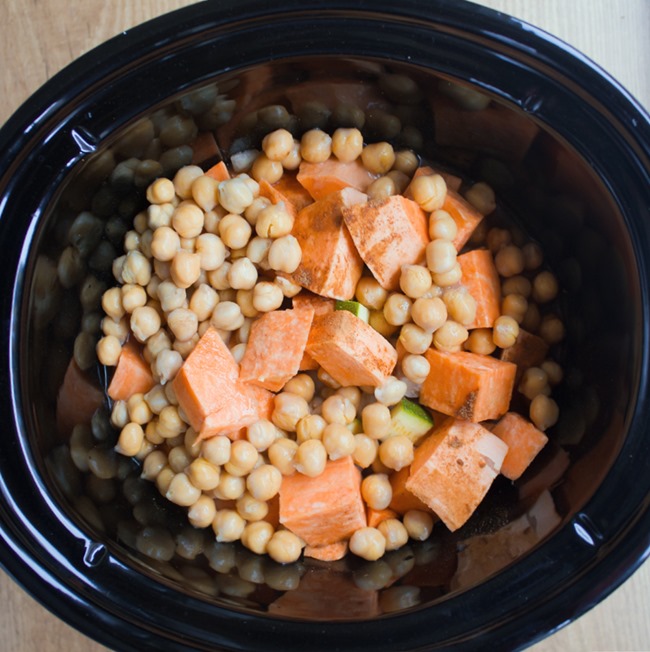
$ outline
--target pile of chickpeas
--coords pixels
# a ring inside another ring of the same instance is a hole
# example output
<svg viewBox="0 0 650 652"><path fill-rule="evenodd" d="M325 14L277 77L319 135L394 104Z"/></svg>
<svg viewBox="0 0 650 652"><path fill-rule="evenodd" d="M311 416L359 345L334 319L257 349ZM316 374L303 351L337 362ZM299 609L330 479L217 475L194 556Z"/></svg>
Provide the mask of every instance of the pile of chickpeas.
<svg viewBox="0 0 650 652"><path fill-rule="evenodd" d="M540 307L553 301L559 291L555 276L542 269L543 257L539 247L504 228L479 226L470 245L490 248L503 284L502 314L491 329L467 329L476 315L476 302L464 285L455 247L456 223L442 208L447 190L443 176L435 174L412 178L420 162L411 150L395 151L387 141L365 145L359 129L342 127L330 135L318 129L308 130L299 141L282 128L265 135L261 150L243 152L232 158L235 177L219 182L191 164L181 168L172 179L159 177L147 187L148 208L137 214L124 239L124 252L111 263L117 285L103 292L101 304L105 314L96 351L99 363L114 367L129 336L141 343L156 384L149 392L113 402L110 423L120 431L116 451L141 461L141 477L152 482L169 501L186 508L190 524L196 528L212 528L218 542L240 541L248 549L282 563L297 561L306 545L297 535L268 521L269 503L277 499L283 477L297 472L313 478L323 473L327 461L351 456L364 473L360 492L367 506L377 510L388 508L392 497L390 475L412 463L415 447L407 436L390 436L391 408L406 396L415 398L430 369L424 353L431 347L450 352L465 350L487 355L515 344L521 327L538 334L552 345L562 340L563 324L554 312L541 315ZM224 435L201 441L179 406L171 382L207 328L214 327L239 363L244 355L253 321L264 313L278 309L303 289L290 278L301 262L301 246L292 234L293 218L283 203L273 204L259 193L259 181L277 182L286 171L296 170L302 160L321 163L332 156L344 162L359 160L377 178L366 192L376 200L409 190L413 199L429 214L429 242L423 263L403 266L398 291L385 291L373 277L365 274L357 284L354 298L370 310L369 325L406 351L394 373L379 387L341 387L323 369L294 376L275 397L271 420L262 419L248 427L245 438L232 441ZM374 560L414 539L422 542L430 536L434 522L430 513L415 510L353 533L348 548L363 559ZM562 377L562 368L551 359L525 372L519 390L530 402L530 419L544 431L558 420L558 408L549 393ZM486 183L474 184L464 197L485 215L495 210L494 193Z"/></svg>

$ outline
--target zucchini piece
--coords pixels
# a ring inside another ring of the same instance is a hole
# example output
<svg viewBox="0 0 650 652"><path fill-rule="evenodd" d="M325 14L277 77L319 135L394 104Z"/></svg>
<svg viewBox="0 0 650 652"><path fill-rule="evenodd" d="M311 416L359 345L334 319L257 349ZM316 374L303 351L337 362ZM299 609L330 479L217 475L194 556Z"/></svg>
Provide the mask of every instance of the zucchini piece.
<svg viewBox="0 0 650 652"><path fill-rule="evenodd" d="M367 323L369 322L369 309L358 302L349 300L337 300L335 304L335 310L347 310Z"/></svg>
<svg viewBox="0 0 650 652"><path fill-rule="evenodd" d="M389 436L403 435L407 437L416 445L434 426L434 421L430 413L417 403L404 398L395 406L391 409L391 424Z"/></svg>

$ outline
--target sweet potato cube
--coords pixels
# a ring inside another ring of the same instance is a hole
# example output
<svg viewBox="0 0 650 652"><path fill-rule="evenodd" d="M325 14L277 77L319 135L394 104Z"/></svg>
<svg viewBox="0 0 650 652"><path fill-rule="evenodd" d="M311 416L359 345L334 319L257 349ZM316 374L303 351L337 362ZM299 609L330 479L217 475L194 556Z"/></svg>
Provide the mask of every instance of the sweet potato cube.
<svg viewBox="0 0 650 652"><path fill-rule="evenodd" d="M385 520L397 517L397 512L391 509L375 509L368 506L367 509L367 523L368 527L376 527Z"/></svg>
<svg viewBox="0 0 650 652"><path fill-rule="evenodd" d="M63 382L58 392L56 404L56 421L59 434L68 435L76 425L83 424L89 425L96 410L101 407L104 401L103 393L84 373L77 365L72 357L67 367Z"/></svg>
<svg viewBox="0 0 650 652"><path fill-rule="evenodd" d="M377 177L368 171L359 160L348 162L342 162L331 156L327 161L319 163L313 163L302 160L297 176L298 182L304 187L315 200L324 199L329 195L347 188L355 189L363 193Z"/></svg>
<svg viewBox="0 0 650 652"><path fill-rule="evenodd" d="M326 314L335 311L335 300L323 297L305 290L304 290L292 298L292 307L295 309L301 309L310 308L314 310L314 316Z"/></svg>
<svg viewBox="0 0 650 652"><path fill-rule="evenodd" d="M430 512L430 508L406 488L406 482L409 476L411 466L407 466L389 476L389 480L392 488L392 496L389 508L399 514L404 515L407 511L416 510Z"/></svg>
<svg viewBox="0 0 650 652"><path fill-rule="evenodd" d="M126 400L134 394L148 392L155 384L150 367L142 356L142 347L130 339L123 347L113 376L107 392L110 398L114 400Z"/></svg>
<svg viewBox="0 0 650 652"><path fill-rule="evenodd" d="M307 342L313 318L314 312L312 308L279 310L266 313L253 322L244 356L241 362L240 380L273 391L279 391L289 379L297 374Z"/></svg>
<svg viewBox="0 0 650 652"><path fill-rule="evenodd" d="M349 538L356 530L366 526L366 518L365 509L360 490L361 474L350 455L334 461L328 461L323 473L315 477L309 477L299 473L284 477L279 494L280 506L280 523L293 532L311 546L324 546Z"/></svg>
<svg viewBox="0 0 650 652"><path fill-rule="evenodd" d="M269 184L266 180L260 180L260 195L267 198L274 204L276 204L282 201L294 218L298 212L314 201L311 196L297 180L295 175L285 172L279 181L273 184Z"/></svg>
<svg viewBox="0 0 650 652"><path fill-rule="evenodd" d="M467 521L486 494L499 471L508 449L506 444L479 424L449 418L437 427L416 450L405 487L431 508L451 531L458 529Z"/></svg>
<svg viewBox="0 0 650 652"><path fill-rule="evenodd" d="M349 546L347 541L340 541L334 543L322 546L306 546L304 549L304 556L321 561L337 561L345 557L348 551Z"/></svg>
<svg viewBox="0 0 650 652"><path fill-rule="evenodd" d="M447 353L431 348L425 354L431 368L428 376L421 387L420 402L432 409L457 418L475 422L498 418L508 411L513 390L516 371L516 365L487 356L466 352Z"/></svg>
<svg viewBox="0 0 650 652"><path fill-rule="evenodd" d="M526 370L531 367L538 366L546 359L549 347L545 340L538 336L528 332L520 328L518 336L513 346L503 349L500 355L500 360L511 362L517 365L517 370L516 383L518 383Z"/></svg>
<svg viewBox="0 0 650 652"><path fill-rule="evenodd" d="M509 411L492 429L492 433L497 436L508 445L508 451L501 468L501 474L513 481L519 478L548 441L548 437L525 418L518 414Z"/></svg>
<svg viewBox="0 0 650 652"><path fill-rule="evenodd" d="M363 262L343 221L342 210L359 203L365 203L367 199L366 195L352 188L344 188L302 209L297 215L292 232L300 244L302 252L301 263L293 275L293 281L318 295L335 299L348 300L352 298L358 281L363 271Z"/></svg>
<svg viewBox="0 0 650 652"><path fill-rule="evenodd" d="M306 350L309 355L329 374L339 383L344 386L381 385L392 372L397 361L397 351L387 340L364 321L347 310L339 310L314 319Z"/></svg>
<svg viewBox="0 0 650 652"><path fill-rule="evenodd" d="M477 249L458 256L457 260L462 270L462 283L476 301L477 307L475 320L466 327L470 329L479 328L492 328L494 321L501 315L501 291L499 275L496 269L491 252L486 249Z"/></svg>
<svg viewBox="0 0 650 652"><path fill-rule="evenodd" d="M483 214L481 213L452 189L448 188L447 194L442 209L448 212L456 224L457 228L457 234L453 242L459 252L469 239L474 231L483 219Z"/></svg>
<svg viewBox="0 0 650 652"><path fill-rule="evenodd" d="M359 254L381 286L389 290L398 290L402 265L420 263L424 259L426 247L429 241L427 216L417 203L400 195L395 195L383 200L370 202L343 209L343 217Z"/></svg>
<svg viewBox="0 0 650 652"><path fill-rule="evenodd" d="M173 386L178 401L188 418L191 426L198 432L202 430L205 419L211 414L217 412L232 403L238 402L242 393L238 385L239 368L230 351L214 328L208 328L181 367L173 382Z"/></svg>
<svg viewBox="0 0 650 652"><path fill-rule="evenodd" d="M213 178L218 181L224 181L230 179L230 174L226 165L223 161L220 161L205 172L205 175Z"/></svg>
<svg viewBox="0 0 650 652"><path fill-rule="evenodd" d="M207 415L203 421L199 434L198 439L202 440L219 435L225 435L234 440L242 437L244 429L261 418L259 413L260 409L257 401L247 385L236 381L233 387L232 400L228 403Z"/></svg>

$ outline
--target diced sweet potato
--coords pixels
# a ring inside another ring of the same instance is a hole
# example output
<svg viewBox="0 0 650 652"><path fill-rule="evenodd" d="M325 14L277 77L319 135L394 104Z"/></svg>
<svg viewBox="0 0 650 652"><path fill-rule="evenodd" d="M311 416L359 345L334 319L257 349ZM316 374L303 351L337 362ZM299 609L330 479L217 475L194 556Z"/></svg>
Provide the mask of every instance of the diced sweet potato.
<svg viewBox="0 0 650 652"><path fill-rule="evenodd" d="M520 328L518 336L513 346L507 348L502 350L500 356L500 360L511 362L517 365L516 383L518 383L526 370L531 367L538 366L546 359L549 347L545 340Z"/></svg>
<svg viewBox="0 0 650 652"><path fill-rule="evenodd" d="M405 487L430 507L452 532L457 529L467 521L486 494L498 474L508 449L507 444L478 424L451 418L439 425L416 450Z"/></svg>
<svg viewBox="0 0 650 652"><path fill-rule="evenodd" d="M253 322L244 356L241 362L240 380L273 391L279 391L289 379L297 374L307 342L313 318L314 312L312 308L279 310L266 313Z"/></svg>
<svg viewBox="0 0 650 652"><path fill-rule="evenodd" d="M409 476L411 466L407 466L389 476L390 483L392 488L392 498L389 507L397 513L402 515L411 510L416 510L430 512L430 508L406 488L406 482Z"/></svg>
<svg viewBox="0 0 650 652"><path fill-rule="evenodd" d="M426 247L429 241L427 218L425 213L415 202L400 195L395 195L383 200L370 202L343 209L343 217L359 254L381 286L390 290L398 289L402 265L420 263L424 259Z"/></svg>
<svg viewBox="0 0 650 652"><path fill-rule="evenodd" d="M352 298L358 281L363 271L363 262L343 221L342 210L347 207L368 201L366 195L352 188L345 188L326 197L302 209L297 215L292 232L300 244L302 252L301 263L293 275L293 281L318 295L335 299L348 300Z"/></svg>
<svg viewBox="0 0 650 652"><path fill-rule="evenodd" d="M183 364L173 382L175 394L191 425L197 432L201 432L205 420L209 415L241 400L242 393L238 385L239 368L230 351L214 328L209 328L204 334ZM244 403L250 402L249 398L245 396Z"/></svg>
<svg viewBox="0 0 650 652"><path fill-rule="evenodd" d="M525 418L518 414L509 411L494 427L491 431L508 445L508 451L501 468L501 474L513 481L519 478L548 441L548 437Z"/></svg>
<svg viewBox="0 0 650 652"><path fill-rule="evenodd" d="M311 196L297 180L295 175L285 172L279 181L274 184L270 184L265 180L260 180L260 195L267 198L274 204L283 202L294 219L298 212L314 201Z"/></svg>
<svg viewBox="0 0 650 652"><path fill-rule="evenodd" d="M430 373L421 387L420 402L425 405L442 413L462 419L475 422L498 418L508 411L514 385L516 366L508 362L503 362L492 357L466 352L447 353L431 348L424 354L430 364Z"/></svg>
<svg viewBox="0 0 650 652"><path fill-rule="evenodd" d="M271 615L319 621L364 620L371 619L379 613L378 600L378 592L359 588L353 581L349 573L333 571L328 567L320 568L311 566L306 572L295 590L287 591L280 597L269 605L268 610Z"/></svg>
<svg viewBox="0 0 650 652"><path fill-rule="evenodd" d="M381 385L392 372L397 361L397 353L393 346L381 335L365 322L347 310L339 310L314 319L306 350L309 355L329 374L339 383L344 386Z"/></svg>
<svg viewBox="0 0 650 652"><path fill-rule="evenodd" d="M448 189L446 197L442 209L448 212L456 224L457 228L457 234L453 242L459 252L469 239L474 231L483 219L484 216L468 202L453 190Z"/></svg>
<svg viewBox="0 0 650 652"><path fill-rule="evenodd" d="M312 308L315 316L321 315L333 312L335 309L335 301L332 299L326 298L303 289L301 292L292 298L292 305L294 309L299 309Z"/></svg>
<svg viewBox="0 0 650 652"><path fill-rule="evenodd" d="M220 161L205 172L206 175L212 177L218 181L222 181L230 179L230 174L225 163L222 161Z"/></svg>
<svg viewBox="0 0 650 652"><path fill-rule="evenodd" d="M385 520L397 517L397 512L391 509L374 509L368 506L367 509L367 523L368 527L372 527L376 528L379 524Z"/></svg>
<svg viewBox="0 0 650 652"><path fill-rule="evenodd" d="M364 193L377 176L369 172L358 159L351 162L342 162L331 156L327 161L319 163L313 163L303 160L300 165L297 177L298 182L304 187L315 200L324 199L329 195L347 188L352 188Z"/></svg>
<svg viewBox="0 0 650 652"><path fill-rule="evenodd" d="M477 249L458 256L457 260L462 270L462 278L461 282L468 290L476 302L476 316L473 322L467 326L468 329L481 328L491 328L501 313L501 292L499 275L496 269L491 252L486 249Z"/></svg>
<svg viewBox="0 0 650 652"><path fill-rule="evenodd" d="M246 384L237 382L233 388L232 400L228 403L208 414L203 421L198 437L201 440L219 435L229 436L233 440L239 438L243 429L259 420L259 405Z"/></svg>
<svg viewBox="0 0 650 652"><path fill-rule="evenodd" d="M62 435L68 435L77 424L89 424L96 410L103 404L104 396L101 390L89 380L82 370L78 367L73 358L71 358L66 370L63 382L58 392L56 406L56 415L57 431Z"/></svg>
<svg viewBox="0 0 650 652"><path fill-rule="evenodd" d="M356 530L366 526L366 514L360 490L361 475L350 455L334 461L328 461L323 473L315 477L309 477L299 473L284 477L279 494L280 506L279 511L281 523L311 546L323 546L349 538Z"/></svg>
<svg viewBox="0 0 650 652"><path fill-rule="evenodd" d="M136 393L146 393L155 385L150 367L144 359L140 345L133 340L129 340L123 347L107 392L110 398L114 400L126 400Z"/></svg>
<svg viewBox="0 0 650 652"><path fill-rule="evenodd" d="M189 144L193 152L191 162L192 165L198 165L207 164L217 158L220 153L213 133L209 131L204 131L199 133L195 139Z"/></svg>
<svg viewBox="0 0 650 652"><path fill-rule="evenodd" d="M348 551L348 541L340 541L334 543L322 546L306 546L304 549L304 556L321 561L337 561L345 557Z"/></svg>

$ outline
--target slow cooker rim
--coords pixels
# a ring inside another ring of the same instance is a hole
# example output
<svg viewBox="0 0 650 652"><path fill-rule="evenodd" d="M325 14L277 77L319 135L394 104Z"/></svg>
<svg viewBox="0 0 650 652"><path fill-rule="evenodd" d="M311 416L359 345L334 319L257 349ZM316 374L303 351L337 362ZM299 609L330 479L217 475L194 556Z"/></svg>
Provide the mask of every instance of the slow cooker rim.
<svg viewBox="0 0 650 652"><path fill-rule="evenodd" d="M184 18L186 17L188 24L191 23L191 19L200 19L204 7L195 6L187 8L173 14L156 19L154 22L160 21L154 26L156 27L160 26L162 31L166 25L170 32L172 27L177 27L177 23L175 21L175 16L182 13ZM57 96L57 85L51 83L47 85L30 100L26 103L25 107L36 107L35 110L28 113L35 114L41 108L48 105L47 97L51 98ZM110 41L102 46L99 46L99 49L108 54L112 52L112 48L115 47L117 52L125 50L127 46L125 42L128 39L130 32L124 39L120 37L119 39ZM4 135L8 140L11 136L11 132L18 122L23 121L16 113L15 120L11 120L7 123L7 127L0 134L0 145L6 144L2 141ZM15 575L19 575L25 570L21 565L23 561L18 561L15 564L15 558L10 559L12 560L5 562L9 569ZM644 551L640 557L636 557L636 562L640 564L643 556L647 555L649 543L646 536L645 544L644 542L633 554L638 555L641 548ZM60 73L62 80L67 76L68 79L75 79L75 64L70 64L72 65L62 73ZM647 513L647 505L646 505L645 520L640 517L638 523L642 524L640 531L648 532L647 521L650 521L649 515ZM92 632L89 632L90 626L85 619L75 626L81 624L86 626L81 630L92 635ZM137 34L144 38L146 34L143 27L139 27L132 31L137 31ZM90 54L83 58L84 64L90 65L92 61L92 57L93 53ZM448 4L443 2L433 3L436 8L444 7L448 9ZM37 579L37 581L32 585L32 592L35 592L34 588L42 588ZM410 8L415 8L417 3L410 3L410 2L403 6ZM8 148L2 147L1 146L0 151L8 151ZM377 7L383 3L374 3L373 7ZM631 573L630 566L627 566L628 575ZM300 8L308 6L303 3L300 3ZM2 163L6 163L6 156L3 156ZM491 12L482 8L482 9L487 15ZM151 29L152 23L145 24ZM50 597L48 596L41 601L46 602L44 601ZM52 608L51 604L45 604L50 608ZM123 645L123 641L117 641L122 645ZM251 5L257 5L253 1ZM82 618L86 619L86 613ZM608 590L613 590L613 586ZM41 572L38 569L37 574ZM53 82L59 77L58 75ZM619 580L623 581L624 577ZM295 6L299 6L297 2ZM0 165L0 169L4 166ZM343 6L344 2L340 5ZM647 116L646 119L646 125L647 123ZM422 9L420 6L418 9Z"/></svg>

